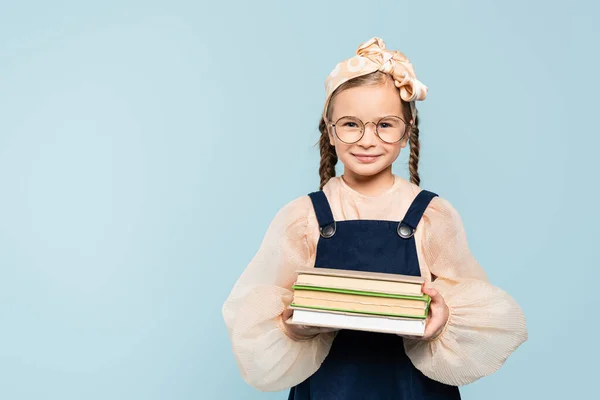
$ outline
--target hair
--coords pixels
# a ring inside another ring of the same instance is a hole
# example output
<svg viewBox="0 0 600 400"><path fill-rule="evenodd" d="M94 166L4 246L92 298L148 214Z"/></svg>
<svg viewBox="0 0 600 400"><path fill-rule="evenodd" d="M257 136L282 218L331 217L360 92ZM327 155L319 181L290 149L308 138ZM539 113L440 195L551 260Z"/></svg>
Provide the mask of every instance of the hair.
<svg viewBox="0 0 600 400"><path fill-rule="evenodd" d="M338 160L337 154L334 146L330 144L329 136L326 122L322 116L319 125L319 130L321 134L319 142L320 152L321 157L319 166L320 184L320 191L324 186L332 177L336 176L336 172L335 167ZM387 80L392 79L389 75L380 71L375 72L348 80L339 86L332 94L326 114L328 120L331 118L333 101L338 94L344 90L361 86L373 86L385 84ZM409 163L410 181L419 186L420 184L420 177L418 171L420 149L418 125L419 121L417 113L409 135L410 150ZM402 101L404 117L410 120L411 113L410 106L407 102Z"/></svg>

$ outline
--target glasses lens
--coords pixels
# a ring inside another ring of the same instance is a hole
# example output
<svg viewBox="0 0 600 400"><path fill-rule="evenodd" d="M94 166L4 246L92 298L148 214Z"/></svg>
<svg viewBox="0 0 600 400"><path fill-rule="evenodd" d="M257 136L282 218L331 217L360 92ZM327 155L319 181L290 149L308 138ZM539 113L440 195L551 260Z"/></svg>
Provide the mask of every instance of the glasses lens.
<svg viewBox="0 0 600 400"><path fill-rule="evenodd" d="M335 123L335 131L339 139L344 142L349 143L353 143L357 141L361 138L363 130L362 129L362 123L359 119L351 117L343 117Z"/></svg>
<svg viewBox="0 0 600 400"><path fill-rule="evenodd" d="M389 143L393 143L397 142L402 139L406 131L407 127L406 123L401 119L397 117L387 117L379 121L377 128L378 133L380 138L384 141Z"/></svg>

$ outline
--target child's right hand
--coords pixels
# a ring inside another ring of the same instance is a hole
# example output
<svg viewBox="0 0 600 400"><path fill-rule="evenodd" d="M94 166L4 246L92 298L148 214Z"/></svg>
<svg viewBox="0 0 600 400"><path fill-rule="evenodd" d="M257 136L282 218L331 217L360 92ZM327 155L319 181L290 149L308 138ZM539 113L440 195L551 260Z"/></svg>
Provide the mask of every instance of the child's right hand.
<svg viewBox="0 0 600 400"><path fill-rule="evenodd" d="M304 325L292 324L288 322L293 312L294 311L290 309L286 309L284 312L282 317L286 327L291 334L299 338L310 338L322 333L326 333L338 331L338 328L331 328L311 326Z"/></svg>

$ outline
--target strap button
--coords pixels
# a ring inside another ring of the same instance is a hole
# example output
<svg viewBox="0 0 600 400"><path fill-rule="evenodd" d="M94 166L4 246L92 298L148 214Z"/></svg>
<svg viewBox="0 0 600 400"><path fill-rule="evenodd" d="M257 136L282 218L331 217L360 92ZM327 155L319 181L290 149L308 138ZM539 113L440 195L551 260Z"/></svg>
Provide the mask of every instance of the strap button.
<svg viewBox="0 0 600 400"><path fill-rule="evenodd" d="M414 234L414 229L403 223L400 223L397 228L397 232L399 236L405 239L407 239L413 236Z"/></svg>
<svg viewBox="0 0 600 400"><path fill-rule="evenodd" d="M333 223L322 227L320 227L320 233L322 237L326 238L330 238L335 234L336 230L336 225L335 220Z"/></svg>

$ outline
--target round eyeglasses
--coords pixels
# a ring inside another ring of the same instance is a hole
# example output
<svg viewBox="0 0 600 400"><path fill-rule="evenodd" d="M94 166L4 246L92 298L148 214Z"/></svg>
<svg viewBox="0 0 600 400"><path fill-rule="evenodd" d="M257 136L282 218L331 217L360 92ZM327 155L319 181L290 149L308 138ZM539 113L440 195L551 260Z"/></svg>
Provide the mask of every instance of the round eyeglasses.
<svg viewBox="0 0 600 400"><path fill-rule="evenodd" d="M406 123L403 119L397 116L387 116L380 119L375 125L375 130L376 134L383 142L391 144L396 143L403 139L409 131L411 125ZM364 135L366 124L374 122L369 121L365 124L359 118L350 116L345 116L340 118L334 123L329 123L333 128L335 134L341 142L348 144L352 144L358 142Z"/></svg>

